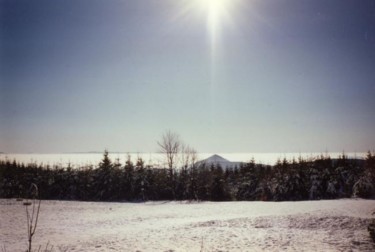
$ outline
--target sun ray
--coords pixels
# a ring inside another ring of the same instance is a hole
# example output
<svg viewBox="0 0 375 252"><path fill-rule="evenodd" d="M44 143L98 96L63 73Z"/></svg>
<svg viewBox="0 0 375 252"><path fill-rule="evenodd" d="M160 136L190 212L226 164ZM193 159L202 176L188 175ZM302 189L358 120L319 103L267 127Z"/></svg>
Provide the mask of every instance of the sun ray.
<svg viewBox="0 0 375 252"><path fill-rule="evenodd" d="M223 60L221 55L223 47L223 32L226 27L232 28L235 27L233 20L235 12L235 7L239 5L242 0L182 0L182 8L175 14L173 21L182 19L187 20L194 20L191 18L203 18L206 22L207 40L209 48L209 57L210 63L209 67L210 71L210 88L211 110L211 114L214 114L216 97L215 93L218 88L220 81L217 70L221 60Z"/></svg>
<svg viewBox="0 0 375 252"><path fill-rule="evenodd" d="M215 109L215 95L218 83L217 68L218 61L220 57L219 53L220 53L221 32L223 24L228 21L229 16L227 12L230 7L231 1L229 0L200 0L201 7L203 8L206 13L207 17L207 21L206 25L209 42L210 50L210 85L211 113L213 117Z"/></svg>

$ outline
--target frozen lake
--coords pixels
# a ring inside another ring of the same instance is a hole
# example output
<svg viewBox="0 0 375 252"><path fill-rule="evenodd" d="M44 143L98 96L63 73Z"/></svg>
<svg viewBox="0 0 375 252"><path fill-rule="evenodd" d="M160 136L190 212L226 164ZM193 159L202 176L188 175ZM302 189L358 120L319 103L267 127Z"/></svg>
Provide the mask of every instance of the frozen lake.
<svg viewBox="0 0 375 252"><path fill-rule="evenodd" d="M54 251L282 251L374 251L375 247L366 228L375 210L375 200L346 199L341 200L308 201L302 202L192 202L103 203L66 201L42 201L40 219L34 241L34 249L48 242L54 246ZM26 219L24 205L13 199L8 200L0 199L0 248L6 247L6 251L23 251L27 248L26 237Z"/></svg>

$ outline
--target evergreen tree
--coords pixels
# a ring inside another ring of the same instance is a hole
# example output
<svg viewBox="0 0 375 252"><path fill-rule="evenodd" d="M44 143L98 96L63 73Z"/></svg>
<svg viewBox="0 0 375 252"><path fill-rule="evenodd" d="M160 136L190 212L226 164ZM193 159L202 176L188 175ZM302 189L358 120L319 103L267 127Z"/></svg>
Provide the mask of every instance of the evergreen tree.
<svg viewBox="0 0 375 252"><path fill-rule="evenodd" d="M96 194L95 198L98 200L106 201L111 199L113 194L113 190L112 189L113 185L112 180L111 171L113 167L112 161L109 158L109 154L107 150L105 150L102 161L100 162L99 167L94 176L95 182L94 182Z"/></svg>
<svg viewBox="0 0 375 252"><path fill-rule="evenodd" d="M212 175L213 177L211 187L210 195L210 199L214 201L223 201L228 200L230 199L230 195L228 191L224 177L224 173L222 167L218 165L212 169L213 173Z"/></svg>
<svg viewBox="0 0 375 252"><path fill-rule="evenodd" d="M363 172L359 179L357 180L353 187L353 195L357 197L370 198L375 197L375 156L370 153L372 152L368 152L366 158Z"/></svg>

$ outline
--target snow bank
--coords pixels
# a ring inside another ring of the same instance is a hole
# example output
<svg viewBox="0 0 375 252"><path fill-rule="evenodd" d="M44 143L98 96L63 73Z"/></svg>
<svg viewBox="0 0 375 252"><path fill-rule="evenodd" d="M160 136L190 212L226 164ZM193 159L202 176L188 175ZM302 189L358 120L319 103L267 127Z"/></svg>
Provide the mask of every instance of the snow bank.
<svg viewBox="0 0 375 252"><path fill-rule="evenodd" d="M42 201L40 219L34 241L34 249L49 242L54 246L54 251L247 251L349 251L374 251L375 247L366 229L375 209L375 200L346 199L344 200L292 202L224 202L220 203L206 202L199 203L179 202L115 203L60 201ZM24 251L26 247L26 223L25 210L20 201L0 199L0 247L5 245L7 251Z"/></svg>

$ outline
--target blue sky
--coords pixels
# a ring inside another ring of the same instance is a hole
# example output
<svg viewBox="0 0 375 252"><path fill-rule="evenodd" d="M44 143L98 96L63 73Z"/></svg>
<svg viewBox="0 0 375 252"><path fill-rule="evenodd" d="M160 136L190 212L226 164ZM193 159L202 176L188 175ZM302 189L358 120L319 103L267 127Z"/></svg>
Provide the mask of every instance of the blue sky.
<svg viewBox="0 0 375 252"><path fill-rule="evenodd" d="M366 151L375 149L375 1L321 0L247 0L234 0L218 18L216 35L214 39L207 23L208 10L196 0L76 0L54 1L0 0L0 152L67 152L96 150L153 152L157 150L156 142L165 130L170 129L180 134L186 142L201 152L289 152Z"/></svg>

